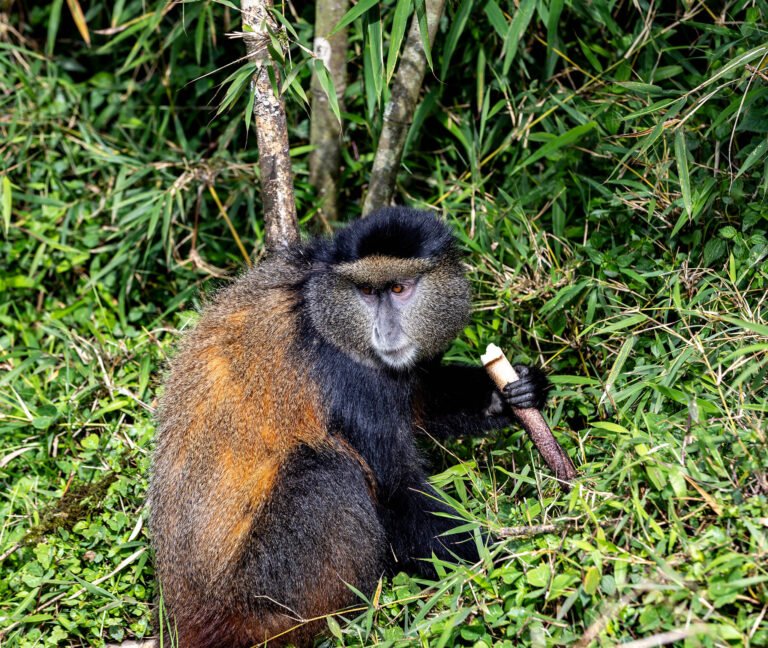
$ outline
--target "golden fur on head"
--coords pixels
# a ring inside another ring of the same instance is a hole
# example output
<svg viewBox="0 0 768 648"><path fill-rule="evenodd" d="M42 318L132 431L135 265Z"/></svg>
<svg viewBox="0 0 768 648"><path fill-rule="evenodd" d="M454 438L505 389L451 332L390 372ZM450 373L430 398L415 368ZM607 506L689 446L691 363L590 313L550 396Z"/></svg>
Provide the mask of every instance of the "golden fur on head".
<svg viewBox="0 0 768 648"><path fill-rule="evenodd" d="M402 258L379 255L372 255L357 260L336 265L333 270L338 275L358 285L369 285L377 287L399 281L418 277L431 270L436 266L438 260L430 258Z"/></svg>

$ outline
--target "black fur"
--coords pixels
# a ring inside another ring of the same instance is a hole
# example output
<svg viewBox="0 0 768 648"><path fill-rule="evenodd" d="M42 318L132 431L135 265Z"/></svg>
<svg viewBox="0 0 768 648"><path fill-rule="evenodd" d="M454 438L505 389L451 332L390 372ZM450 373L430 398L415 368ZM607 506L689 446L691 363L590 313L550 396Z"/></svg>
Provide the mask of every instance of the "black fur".
<svg viewBox="0 0 768 648"><path fill-rule="evenodd" d="M473 539L461 536L439 537L456 523L434 514L453 512L440 502L427 482L424 463L417 449L414 434L414 411L416 395L420 391L419 372L397 373L364 366L349 358L321 339L307 325L299 353L311 357L312 379L320 385L328 411L331 434L338 435L353 446L369 466L376 481L376 502L378 518L384 529L389 546L383 567L389 574L404 569L428 576L435 576L431 565L419 559L429 558L434 554L443 559L450 559L452 554L470 560L477 560L477 554ZM510 418L497 417L488 426L481 411L473 412L466 408L462 419L450 429L454 435L510 423ZM441 417L434 422L434 426L446 425L447 421ZM365 546L369 540L361 536L358 541ZM490 401L490 389L485 400Z"/></svg>
<svg viewBox="0 0 768 648"><path fill-rule="evenodd" d="M323 588L347 587L335 578L340 573L355 573L358 587L371 592L385 563L385 535L369 493L366 477L360 466L341 453L316 451L305 446L295 451L281 472L281 477L264 513L264 519L271 521L265 528L253 527L246 552L241 556L241 571L251 585L252 591L268 593L269 598L251 601L254 605L300 619L307 595L306 584L313 581L313 595L324 599Z"/></svg>
<svg viewBox="0 0 768 648"><path fill-rule="evenodd" d="M500 395L482 366L443 365L439 357L423 362L405 373L362 365L323 338L305 315L295 351L297 358L310 359L311 379L320 386L328 413L329 431L353 445L370 467L376 479L378 518L385 531L389 546L385 568L390 573L403 569L434 577L432 565L424 560L434 555L445 560L455 556L474 562L478 557L474 539L467 534L441 536L459 523L437 513L457 514L439 501L426 479L425 465L415 443L419 428L439 438L480 434L512 424L515 418L508 406L543 406L549 387L545 375L537 369L517 366L520 381ZM308 249L308 263L353 261L366 255L383 254L402 256L452 256L456 247L449 228L429 214L402 209L386 209L354 224Z"/></svg>
<svg viewBox="0 0 768 648"><path fill-rule="evenodd" d="M450 230L444 223L428 212L419 211L400 207L392 207L378 210L366 218L355 222L351 225L341 230L332 239L319 239L310 244L308 252L313 261L319 261L331 264L355 261L368 256L380 255L401 258L426 258L452 255L456 253L454 238Z"/></svg>

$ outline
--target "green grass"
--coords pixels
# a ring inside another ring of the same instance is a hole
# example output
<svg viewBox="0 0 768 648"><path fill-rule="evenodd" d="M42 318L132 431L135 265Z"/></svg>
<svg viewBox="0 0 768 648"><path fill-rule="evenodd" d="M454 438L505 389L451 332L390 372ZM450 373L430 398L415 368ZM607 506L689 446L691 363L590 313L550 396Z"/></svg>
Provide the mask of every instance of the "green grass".
<svg viewBox="0 0 768 648"><path fill-rule="evenodd" d="M398 185L400 200L445 214L461 237L476 295L474 320L449 353L473 363L486 343L495 340L520 360L546 366L557 388L546 416L583 475L572 493L561 494L522 431L511 430L430 450L437 485L471 523L497 535L476 566L443 566L435 584L399 575L356 611L329 619L328 645L605 646L641 640L696 646L759 646L768 645L768 154L768 3L718 3L521 1L517 19L512 3L466 0L448 5ZM64 2L14 4L18 11L0 22L0 285L0 639L4 646L95 645L149 635L155 587L143 506L153 431L152 413L165 359L205 293L244 267L242 257L212 195L216 193L249 252L263 247L254 136L246 132L245 95L217 116L243 44L222 35L239 27L237 13L224 3L192 2L163 11L164 3L83 3L92 46L86 47ZM346 101L342 210L352 219L358 214L387 92L371 79L385 77L370 40L383 33L384 60L396 2L352 24L351 82ZM298 87L309 88L307 57L295 42L289 66L300 66L288 102L298 207L306 232L320 232L307 179L308 116ZM293 41L310 44L312 10L288 11Z"/></svg>

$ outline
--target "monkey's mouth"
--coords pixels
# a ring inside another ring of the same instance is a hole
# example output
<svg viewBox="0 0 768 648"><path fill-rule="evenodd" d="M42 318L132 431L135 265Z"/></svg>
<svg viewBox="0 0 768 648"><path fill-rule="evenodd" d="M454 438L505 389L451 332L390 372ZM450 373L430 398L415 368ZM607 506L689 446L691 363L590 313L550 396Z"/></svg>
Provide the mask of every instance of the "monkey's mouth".
<svg viewBox="0 0 768 648"><path fill-rule="evenodd" d="M407 344L402 346L391 349L378 348L376 351L383 363L395 369L402 369L413 365L416 357L416 350L413 345Z"/></svg>

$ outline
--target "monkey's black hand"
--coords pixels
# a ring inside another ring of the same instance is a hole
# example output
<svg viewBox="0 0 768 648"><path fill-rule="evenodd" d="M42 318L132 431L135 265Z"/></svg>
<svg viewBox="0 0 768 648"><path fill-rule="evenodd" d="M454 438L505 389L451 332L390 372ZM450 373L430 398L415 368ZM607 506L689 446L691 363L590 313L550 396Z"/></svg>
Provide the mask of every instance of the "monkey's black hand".
<svg viewBox="0 0 768 648"><path fill-rule="evenodd" d="M505 408L505 402L500 392L495 389L491 394L491 401L490 403L483 412L484 416L488 417L497 416L504 414Z"/></svg>
<svg viewBox="0 0 768 648"><path fill-rule="evenodd" d="M518 381L506 385L501 391L505 403L510 407L524 409L530 408L541 409L546 402L551 386L543 371L535 367L530 367L522 365L515 365L514 368L519 377Z"/></svg>

